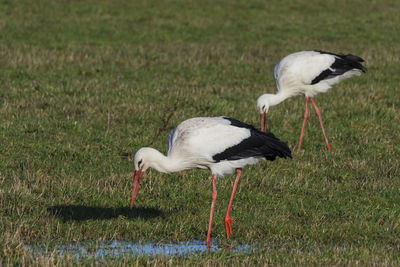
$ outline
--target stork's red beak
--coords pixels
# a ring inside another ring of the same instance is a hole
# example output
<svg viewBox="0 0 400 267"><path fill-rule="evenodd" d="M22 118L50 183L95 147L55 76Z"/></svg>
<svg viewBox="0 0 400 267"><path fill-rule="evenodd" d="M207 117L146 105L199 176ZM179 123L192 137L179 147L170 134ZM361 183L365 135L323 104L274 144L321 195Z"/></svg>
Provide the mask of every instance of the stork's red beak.
<svg viewBox="0 0 400 267"><path fill-rule="evenodd" d="M130 204L130 208L132 208L134 204L136 197L137 194L140 186L140 181L144 173L140 170L136 170L134 173L134 175L132 185L132 191Z"/></svg>
<svg viewBox="0 0 400 267"><path fill-rule="evenodd" d="M260 113L260 127L261 131L266 132L267 126L266 117L266 113L264 112L262 113Z"/></svg>

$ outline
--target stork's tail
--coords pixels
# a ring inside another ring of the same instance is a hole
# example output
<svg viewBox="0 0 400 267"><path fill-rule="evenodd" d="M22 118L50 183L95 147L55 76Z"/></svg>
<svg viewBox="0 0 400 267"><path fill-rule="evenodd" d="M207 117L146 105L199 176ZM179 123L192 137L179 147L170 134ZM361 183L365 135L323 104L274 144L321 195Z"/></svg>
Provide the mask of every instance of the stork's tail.
<svg viewBox="0 0 400 267"><path fill-rule="evenodd" d="M263 156L268 160L275 160L276 157L287 158L287 157L292 158L291 153L291 151L287 144L283 142L274 135L273 133L269 132L264 133L264 132L259 131L260 134L261 132L264 136L263 137L265 140L265 145L262 147L265 147L265 152L266 152Z"/></svg>
<svg viewBox="0 0 400 267"><path fill-rule="evenodd" d="M366 71L365 67L360 63L364 62L364 58L363 60L362 58L351 54L346 54L348 55L340 55L341 58L349 65L355 69L357 69L363 72L364 74Z"/></svg>

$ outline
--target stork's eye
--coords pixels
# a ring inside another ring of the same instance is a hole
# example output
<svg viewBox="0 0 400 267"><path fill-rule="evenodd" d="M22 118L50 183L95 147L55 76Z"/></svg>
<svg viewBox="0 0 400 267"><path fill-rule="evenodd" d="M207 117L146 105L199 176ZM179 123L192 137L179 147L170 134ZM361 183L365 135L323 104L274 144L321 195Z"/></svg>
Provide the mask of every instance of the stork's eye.
<svg viewBox="0 0 400 267"><path fill-rule="evenodd" d="M142 158L138 163L138 167L141 168L142 160Z"/></svg>

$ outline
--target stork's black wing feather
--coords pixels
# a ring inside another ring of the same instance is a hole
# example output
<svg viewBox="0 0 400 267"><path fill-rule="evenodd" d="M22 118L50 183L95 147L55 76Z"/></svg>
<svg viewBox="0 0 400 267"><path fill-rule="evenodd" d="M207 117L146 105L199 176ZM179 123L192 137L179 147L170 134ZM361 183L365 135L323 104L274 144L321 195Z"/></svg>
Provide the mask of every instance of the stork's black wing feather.
<svg viewBox="0 0 400 267"><path fill-rule="evenodd" d="M357 56L349 54L348 55L340 54L336 54L328 52L320 51L315 51L323 54L327 54L335 56L335 60L331 66L327 69L323 71L316 77L312 80L311 84L315 84L321 81L322 80L330 79L343 74L348 71L352 70L353 69L358 69L364 72L366 71L364 66L360 63L365 61L361 58Z"/></svg>
<svg viewBox="0 0 400 267"><path fill-rule="evenodd" d="M227 149L213 156L213 159L218 162L222 160L236 160L251 157L264 157L268 160L274 160L277 156L282 158L291 157L291 152L287 144L283 143L270 132L265 133L258 130L252 126L231 118L224 117L224 119L231 121L231 125L242 128L246 128L250 131L251 135L247 138L243 140L238 144Z"/></svg>

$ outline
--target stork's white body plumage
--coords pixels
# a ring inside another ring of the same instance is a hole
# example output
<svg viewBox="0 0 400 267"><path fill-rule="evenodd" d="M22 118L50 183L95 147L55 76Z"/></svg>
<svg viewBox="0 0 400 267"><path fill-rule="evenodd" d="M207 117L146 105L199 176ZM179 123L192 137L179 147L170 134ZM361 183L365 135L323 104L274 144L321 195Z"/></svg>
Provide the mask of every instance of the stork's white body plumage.
<svg viewBox="0 0 400 267"><path fill-rule="evenodd" d="M212 174L213 188L209 227L207 237L207 244L209 244L214 205L216 197L216 187L215 176L222 176L235 170L237 174L229 205L225 218L225 223L227 238L232 231L231 226L232 221L229 215L230 208L232 204L233 197L242 168L247 165L256 163L261 159L275 160L276 157L291 157L291 153L289 148L271 133L265 133L258 130L252 126L231 118L223 117L202 117L189 119L184 121L171 131L168 138L168 154L166 157L156 149L146 147L139 149L135 155L134 162L135 171L132 189L131 206L133 206L140 183L141 177L148 168L153 168L158 171L167 173L181 171L193 168L210 169Z"/></svg>
<svg viewBox="0 0 400 267"><path fill-rule="evenodd" d="M326 70L335 70L331 67L337 59L336 55L314 51L301 51L289 55L283 58L274 68L274 77L278 91L278 93L284 94L287 98L293 96L303 94L307 97L313 97L317 94L327 92L333 85L353 76L361 75L362 70L358 69L351 69L340 75L334 76L328 79L321 80L317 83L313 82L320 74Z"/></svg>
<svg viewBox="0 0 400 267"><path fill-rule="evenodd" d="M213 159L213 156L224 151L228 148L237 145L242 141L250 137L251 135L250 129L237 127L230 124L230 121L222 117L217 117L213 118L194 118L186 120L177 126L170 134L168 138L168 157L171 158L181 166L182 170L194 168L206 168L210 169L212 173L218 176L222 176L225 174L231 174L236 168L242 168L246 165L257 163L260 157L249 157L233 161L225 160L217 162Z"/></svg>
<svg viewBox="0 0 400 267"><path fill-rule="evenodd" d="M303 51L291 54L283 58L274 68L274 78L278 89L276 94L263 94L257 100L257 108L260 112L261 124L261 130L266 131L266 114L271 106L277 105L286 99L293 96L304 94L306 98L306 109L299 144L299 150L301 147L301 141L307 115L307 108L308 98L310 98L319 118L327 147L331 148L328 142L322 123L320 112L314 101L313 97L319 93L327 92L333 85L351 77L360 75L366 70L361 64L364 60L361 58L350 54L346 55L319 51Z"/></svg>

